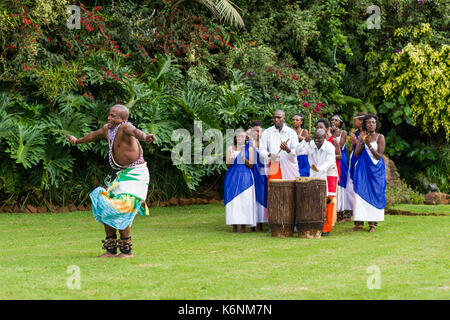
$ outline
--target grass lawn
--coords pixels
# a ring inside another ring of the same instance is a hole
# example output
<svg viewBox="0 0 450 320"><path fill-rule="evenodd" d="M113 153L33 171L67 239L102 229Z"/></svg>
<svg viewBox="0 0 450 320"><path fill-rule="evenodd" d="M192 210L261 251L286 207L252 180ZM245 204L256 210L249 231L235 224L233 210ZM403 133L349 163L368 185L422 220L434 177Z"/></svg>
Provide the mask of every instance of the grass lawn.
<svg viewBox="0 0 450 320"><path fill-rule="evenodd" d="M224 204L165 208L152 208L150 217L137 216L132 227L133 246L135 257L130 259L99 259L95 257L103 252L100 239L104 239L103 226L94 220L90 212L35 214L0 214L0 230L3 234L0 246L0 299L450 299L449 246L449 218L444 216L386 216L374 234L368 234L366 225L364 232L346 232L353 222L338 223L330 236L319 239L273 238L268 232L258 233L234 234L224 223ZM80 267L81 289L69 289L66 282L71 275L67 271L72 264ZM381 289L371 289L366 285L370 276L368 268L374 265L380 269Z"/></svg>
<svg viewBox="0 0 450 320"><path fill-rule="evenodd" d="M407 211L415 213L428 214L441 214L450 215L450 205L422 205L402 204L398 204L390 207L390 209L394 209L398 210Z"/></svg>

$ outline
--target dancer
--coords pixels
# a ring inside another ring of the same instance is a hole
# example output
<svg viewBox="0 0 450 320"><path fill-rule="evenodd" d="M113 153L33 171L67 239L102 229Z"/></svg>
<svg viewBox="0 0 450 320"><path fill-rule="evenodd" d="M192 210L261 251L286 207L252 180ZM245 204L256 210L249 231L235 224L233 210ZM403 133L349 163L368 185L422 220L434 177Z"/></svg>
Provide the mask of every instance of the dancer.
<svg viewBox="0 0 450 320"><path fill-rule="evenodd" d="M345 221L347 220L344 215L345 207L345 188L347 183L348 167L348 159L346 145L347 132L342 129L343 123L342 118L338 115L334 115L331 120L332 125L332 129L331 131L333 136L337 141L340 147L341 151L341 155L339 175L339 181L337 189L337 208L338 222Z"/></svg>
<svg viewBox="0 0 450 320"><path fill-rule="evenodd" d="M384 221L384 209L386 204L385 193L386 186L385 167L383 156L385 145L385 136L376 132L379 130L380 124L376 115L368 114L364 119L362 127L362 131L358 139L358 143L355 150L355 155L359 157L354 170L354 177L355 203L353 211L355 224L355 229L363 230L364 221L367 221L369 225L369 232L374 232L378 221Z"/></svg>
<svg viewBox="0 0 450 320"><path fill-rule="evenodd" d="M298 138L299 143L305 139L308 135L308 131L304 128L304 119L305 119L304 115L298 113L293 116L292 121L293 129L296 131ZM306 153L298 155L297 156L298 165L299 169L299 173L300 177L309 177L310 169L309 163L308 162L308 158Z"/></svg>
<svg viewBox="0 0 450 320"><path fill-rule="evenodd" d="M350 141L352 145L352 151L349 160L348 169L347 184L345 190L345 199L344 210L350 213L348 216L349 219L353 215L353 211L355 200L355 195L353 181L354 167L357 162L358 158L355 154L355 150L359 137L364 119L367 114L359 112L354 115L353 122L354 129L352 129L350 136ZM348 230L353 231L361 230L358 225L357 221L353 223L355 224L354 228Z"/></svg>
<svg viewBox="0 0 450 320"><path fill-rule="evenodd" d="M251 227L256 227L255 185L253 175L251 170L254 162L254 152L253 148L247 144L248 138L243 129L238 129L235 134L234 141L234 145L227 148L226 159L226 163L229 168L225 176L224 187L225 221L227 225L232 225L233 232L245 233L247 225ZM237 229L238 225L242 226L239 231Z"/></svg>
<svg viewBox="0 0 450 320"><path fill-rule="evenodd" d="M109 145L109 162L112 168L118 171L116 179L107 190L98 186L90 195L94 218L105 226L106 239L101 241L106 252L98 257L102 258L114 257L123 258L133 257L130 228L136 213L148 215L148 208L145 202L148 190L149 174L147 166L143 156L143 150L138 140L148 143L157 140L154 134L146 134L128 122L129 114L128 108L122 105L117 104L110 108L108 116L108 123L98 130L91 132L84 137L78 139L70 135L66 135L67 141L74 145L91 142L101 138L107 138ZM117 230L119 230L120 240L117 240ZM121 252L116 256L118 246Z"/></svg>
<svg viewBox="0 0 450 320"><path fill-rule="evenodd" d="M259 153L260 138L262 134L262 122L258 120L254 120L251 125L250 134L250 142L255 152L254 156L255 162L252 167L252 171L255 183L255 187L256 211L257 212L256 219L257 224L256 228L252 228L252 231L263 232L263 223L268 223L267 212L267 177L265 165L260 156Z"/></svg>

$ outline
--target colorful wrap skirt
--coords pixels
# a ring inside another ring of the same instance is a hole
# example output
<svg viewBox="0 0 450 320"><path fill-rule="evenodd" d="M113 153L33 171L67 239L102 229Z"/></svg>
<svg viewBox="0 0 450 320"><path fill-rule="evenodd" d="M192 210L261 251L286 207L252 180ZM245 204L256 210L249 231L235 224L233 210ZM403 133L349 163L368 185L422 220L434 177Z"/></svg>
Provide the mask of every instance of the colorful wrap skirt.
<svg viewBox="0 0 450 320"><path fill-rule="evenodd" d="M119 230L123 230L132 225L132 223L136 214L145 215L149 215L149 211L145 201L148 189L149 181L149 175L146 163L134 167L122 170L118 172L116 178L108 189L98 187L90 193L94 218L99 222L110 226Z"/></svg>

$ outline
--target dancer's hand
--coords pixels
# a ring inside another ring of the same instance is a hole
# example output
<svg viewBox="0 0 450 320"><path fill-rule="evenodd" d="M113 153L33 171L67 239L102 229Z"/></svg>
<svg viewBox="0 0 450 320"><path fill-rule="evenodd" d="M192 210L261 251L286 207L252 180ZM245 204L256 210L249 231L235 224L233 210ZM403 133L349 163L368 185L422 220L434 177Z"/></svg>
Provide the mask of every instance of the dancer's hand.
<svg viewBox="0 0 450 320"><path fill-rule="evenodd" d="M270 154L269 157L270 161L275 162L279 161L280 157L281 156L277 153L272 153L274 154Z"/></svg>
<svg viewBox="0 0 450 320"><path fill-rule="evenodd" d="M68 134L66 136L66 140L71 144L75 144L77 140L78 139L73 136Z"/></svg>
<svg viewBox="0 0 450 320"><path fill-rule="evenodd" d="M152 142L157 140L156 136L153 134L147 134L145 140L146 143L149 144Z"/></svg>
<svg viewBox="0 0 450 320"><path fill-rule="evenodd" d="M355 145L357 142L356 136L353 132L350 137L350 140L353 145Z"/></svg>
<svg viewBox="0 0 450 320"><path fill-rule="evenodd" d="M369 134L367 133L365 133L363 137L363 140L365 144L369 147L370 147Z"/></svg>
<svg viewBox="0 0 450 320"><path fill-rule="evenodd" d="M282 142L280 146L280 149L286 151L288 153L292 152L290 151L292 150L288 147L287 142Z"/></svg>
<svg viewBox="0 0 450 320"><path fill-rule="evenodd" d="M320 172L319 171L315 165L314 164L310 166L311 169L316 172Z"/></svg>
<svg viewBox="0 0 450 320"><path fill-rule="evenodd" d="M368 134L367 136L366 132L361 132L361 133L358 140L360 144L367 144L368 138Z"/></svg>

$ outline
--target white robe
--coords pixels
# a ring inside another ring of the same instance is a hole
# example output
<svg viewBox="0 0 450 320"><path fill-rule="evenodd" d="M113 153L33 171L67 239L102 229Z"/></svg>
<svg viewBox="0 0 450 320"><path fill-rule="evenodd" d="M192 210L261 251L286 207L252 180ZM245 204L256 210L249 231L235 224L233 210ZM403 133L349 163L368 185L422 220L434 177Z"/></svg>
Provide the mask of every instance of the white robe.
<svg viewBox="0 0 450 320"><path fill-rule="evenodd" d="M280 169L281 171L282 179L286 179L290 180L299 177L299 172L297 159L296 148L298 145L298 137L295 131L284 124L283 128L280 131L273 126L263 131L260 141L260 146L259 151L262 158L267 164L270 160L268 156L269 152L273 156L279 152L281 143L289 139L287 144L291 152L289 153L283 150L279 154Z"/></svg>
<svg viewBox="0 0 450 320"><path fill-rule="evenodd" d="M355 193L355 200L353 210L353 220L356 221L370 221L368 222L384 221L384 209L379 209L373 206L359 196L359 195ZM376 165L380 160L375 159L372 153L366 145L364 146L366 149L373 163ZM372 148L376 151L378 151L378 147L377 140L371 143Z"/></svg>
<svg viewBox="0 0 450 320"><path fill-rule="evenodd" d="M227 225L246 225L252 227L256 226L257 213L255 203L256 205L255 192L255 185L253 184L248 188L235 197L229 202L225 206L225 221ZM235 157L240 156L240 151L233 150ZM253 180L253 174L251 174L252 178Z"/></svg>
<svg viewBox="0 0 450 320"><path fill-rule="evenodd" d="M308 155L308 159L310 166L315 165L319 172L310 169L310 177L322 178L327 180L327 196L335 196L335 194L328 191L328 183L327 176L333 176L338 177L338 173L337 169L336 162L335 148L333 144L328 141L324 140L324 141L320 149L318 149L314 141L306 142L304 139L297 147L296 151L298 154L305 153Z"/></svg>

